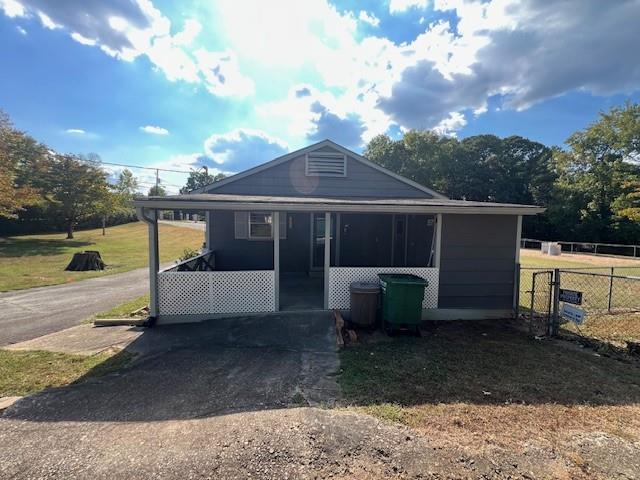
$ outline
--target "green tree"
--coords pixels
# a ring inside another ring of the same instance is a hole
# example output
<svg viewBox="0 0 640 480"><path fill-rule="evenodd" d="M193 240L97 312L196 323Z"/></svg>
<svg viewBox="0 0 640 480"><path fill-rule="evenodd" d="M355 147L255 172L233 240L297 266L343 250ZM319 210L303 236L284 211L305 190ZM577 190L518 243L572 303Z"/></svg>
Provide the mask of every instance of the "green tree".
<svg viewBox="0 0 640 480"><path fill-rule="evenodd" d="M102 169L80 157L72 155L56 155L53 160L46 176L46 189L51 213L57 214L63 219L66 229L68 239L72 239L74 228L78 221L100 214L102 203L109 192L106 179L107 175Z"/></svg>
<svg viewBox="0 0 640 480"><path fill-rule="evenodd" d="M155 186L155 185L150 188L148 192L148 196L160 196L162 197L167 195L166 189L161 185Z"/></svg>
<svg viewBox="0 0 640 480"><path fill-rule="evenodd" d="M114 186L114 190L119 193L123 195L127 199L131 200L135 197L138 192L139 187L138 182L131 171L127 169L120 172L117 182Z"/></svg>
<svg viewBox="0 0 640 480"><path fill-rule="evenodd" d="M201 170L201 169L196 170L192 169L190 173L185 186L180 189L180 194L186 194L194 190L211 184L226 177L223 173L218 173L215 175L211 175L208 173L208 169Z"/></svg>
<svg viewBox="0 0 640 480"><path fill-rule="evenodd" d="M640 233L638 222L633 220L634 185L640 180L639 152L640 142L640 105L628 103L621 107L614 107L608 112L600 114L600 118L588 127L571 135L567 141L569 149L558 164L561 181L559 186L579 200L576 206L580 209L578 234L593 241L634 241Z"/></svg>
<svg viewBox="0 0 640 480"><path fill-rule="evenodd" d="M42 200L40 180L49 160L49 154L47 148L28 135L14 128L8 116L0 110L0 217L11 218L16 218L18 213L29 206L37 204Z"/></svg>

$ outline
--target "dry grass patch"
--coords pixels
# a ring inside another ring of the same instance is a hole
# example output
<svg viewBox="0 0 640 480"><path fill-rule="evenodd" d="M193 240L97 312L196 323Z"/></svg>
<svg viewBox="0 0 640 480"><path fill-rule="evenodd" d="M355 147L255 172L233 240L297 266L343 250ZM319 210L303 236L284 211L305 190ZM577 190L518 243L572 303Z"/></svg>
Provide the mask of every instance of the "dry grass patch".
<svg viewBox="0 0 640 480"><path fill-rule="evenodd" d="M520 453L534 446L552 455L559 454L577 467L577 455L570 445L576 436L603 433L630 442L640 442L640 366L635 363L625 363L558 341L536 341L499 322L450 322L432 325L421 339L402 337L390 339L375 334L361 345L341 351L342 372L339 379L347 406L386 420L400 422L423 432L435 446L463 448L479 453L495 450Z"/></svg>

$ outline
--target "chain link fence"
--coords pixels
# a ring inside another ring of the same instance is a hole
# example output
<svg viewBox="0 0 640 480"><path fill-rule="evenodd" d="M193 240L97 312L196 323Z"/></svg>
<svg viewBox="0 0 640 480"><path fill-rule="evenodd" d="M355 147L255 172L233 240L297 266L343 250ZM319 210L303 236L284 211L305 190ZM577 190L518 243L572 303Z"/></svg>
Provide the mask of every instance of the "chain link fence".
<svg viewBox="0 0 640 480"><path fill-rule="evenodd" d="M640 275L628 274L640 270L635 267L603 267L567 269L547 269L522 267L520 271L520 286L518 302L519 319L526 322L530 333L534 335L568 335L600 340L625 349L640 349ZM568 320L565 310L578 311L578 318Z"/></svg>

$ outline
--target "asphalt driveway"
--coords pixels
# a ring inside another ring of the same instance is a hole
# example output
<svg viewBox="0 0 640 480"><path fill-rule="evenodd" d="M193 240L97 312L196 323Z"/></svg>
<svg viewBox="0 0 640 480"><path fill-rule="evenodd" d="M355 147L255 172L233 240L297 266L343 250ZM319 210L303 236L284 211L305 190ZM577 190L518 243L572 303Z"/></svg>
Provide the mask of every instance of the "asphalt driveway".
<svg viewBox="0 0 640 480"><path fill-rule="evenodd" d="M331 314L320 313L238 318L195 325L165 326L148 330L126 349L137 354L137 360L120 373L89 380L71 386L45 391L19 401L0 418L0 478L72 478L76 479L151 478L320 478L333 477L383 478L420 472L439 465L434 450L407 428L384 424L369 416L324 408L340 398L335 378L339 365Z"/></svg>
<svg viewBox="0 0 640 480"><path fill-rule="evenodd" d="M108 309L118 304L148 293L148 268L143 268L127 272L89 279L67 284L34 288L0 293L0 347L8 344L31 339L76 325L92 315Z"/></svg>

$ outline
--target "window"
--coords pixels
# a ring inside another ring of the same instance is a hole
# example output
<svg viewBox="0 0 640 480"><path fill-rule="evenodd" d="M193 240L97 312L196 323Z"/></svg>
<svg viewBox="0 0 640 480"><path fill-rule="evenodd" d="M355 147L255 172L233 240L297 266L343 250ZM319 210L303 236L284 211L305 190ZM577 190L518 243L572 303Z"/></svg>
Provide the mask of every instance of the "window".
<svg viewBox="0 0 640 480"><path fill-rule="evenodd" d="M308 176L323 176L346 177L346 168L347 168L346 158L345 154L337 153L313 152L306 155L305 174Z"/></svg>
<svg viewBox="0 0 640 480"><path fill-rule="evenodd" d="M249 215L249 239L272 239L272 217L271 213L257 213L251 212Z"/></svg>
<svg viewBox="0 0 640 480"><path fill-rule="evenodd" d="M272 226L272 212L258 212L238 211L234 213L235 233L234 235L235 239L264 240L271 240L273 235ZM280 235L280 239L286 239L287 227L287 216L286 212L280 212L279 217L280 221L279 229Z"/></svg>

